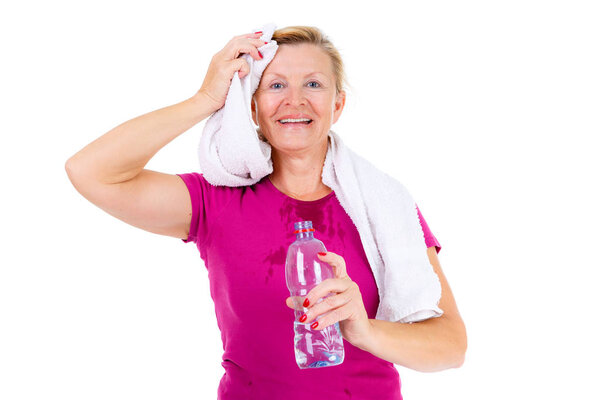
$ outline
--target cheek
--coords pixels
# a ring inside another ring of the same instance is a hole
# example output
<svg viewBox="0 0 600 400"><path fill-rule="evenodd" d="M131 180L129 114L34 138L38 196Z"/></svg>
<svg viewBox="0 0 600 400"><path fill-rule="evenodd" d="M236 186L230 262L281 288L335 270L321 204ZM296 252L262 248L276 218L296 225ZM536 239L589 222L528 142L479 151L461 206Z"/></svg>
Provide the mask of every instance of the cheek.
<svg viewBox="0 0 600 400"><path fill-rule="evenodd" d="M307 99L311 108L322 117L325 117L330 115L333 108L334 100L329 96L324 96L321 94L316 93L313 95L307 95Z"/></svg>
<svg viewBox="0 0 600 400"><path fill-rule="evenodd" d="M257 103L258 117L260 118L267 119L271 117L276 111L279 103L276 99L271 96L267 98L263 98Z"/></svg>

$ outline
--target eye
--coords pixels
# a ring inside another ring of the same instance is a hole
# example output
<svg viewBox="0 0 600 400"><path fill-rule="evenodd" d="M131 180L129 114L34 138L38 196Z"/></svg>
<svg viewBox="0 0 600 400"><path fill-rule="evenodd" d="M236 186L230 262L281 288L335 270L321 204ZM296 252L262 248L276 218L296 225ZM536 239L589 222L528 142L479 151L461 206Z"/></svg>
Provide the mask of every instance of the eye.
<svg viewBox="0 0 600 400"><path fill-rule="evenodd" d="M280 87L274 87L277 85L283 85L280 83L275 83L273 84L269 87L277 89Z"/></svg>
<svg viewBox="0 0 600 400"><path fill-rule="evenodd" d="M314 88L320 87L320 84L319 83L315 81L311 81L310 83L309 81L309 85L314 83L315 84L317 85L315 86L311 86Z"/></svg>

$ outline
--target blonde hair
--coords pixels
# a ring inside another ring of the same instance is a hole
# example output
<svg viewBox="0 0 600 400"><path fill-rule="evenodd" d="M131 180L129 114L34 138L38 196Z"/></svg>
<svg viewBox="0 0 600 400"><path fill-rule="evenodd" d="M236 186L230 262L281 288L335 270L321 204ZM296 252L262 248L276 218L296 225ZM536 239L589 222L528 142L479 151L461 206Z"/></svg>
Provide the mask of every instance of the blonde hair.
<svg viewBox="0 0 600 400"><path fill-rule="evenodd" d="M310 26L290 26L275 30L271 39L276 41L278 45L296 45L306 43L315 45L322 49L330 58L332 62L333 70L336 82L336 93L339 93L348 86L347 78L345 72L343 61L339 52L331 42L318 28Z"/></svg>

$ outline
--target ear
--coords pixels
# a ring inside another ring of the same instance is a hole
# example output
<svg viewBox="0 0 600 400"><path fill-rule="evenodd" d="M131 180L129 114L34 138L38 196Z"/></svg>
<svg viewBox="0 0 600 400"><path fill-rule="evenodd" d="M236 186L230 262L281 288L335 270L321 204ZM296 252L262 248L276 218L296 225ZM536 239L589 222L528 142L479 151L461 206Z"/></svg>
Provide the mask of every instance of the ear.
<svg viewBox="0 0 600 400"><path fill-rule="evenodd" d="M336 123L340 116L345 105L346 95L345 91L342 90L341 92L337 94L334 106L333 113L333 120L332 124Z"/></svg>
<svg viewBox="0 0 600 400"><path fill-rule="evenodd" d="M251 111L252 119L257 127L258 125L256 114L256 111L255 96L252 96L251 101Z"/></svg>

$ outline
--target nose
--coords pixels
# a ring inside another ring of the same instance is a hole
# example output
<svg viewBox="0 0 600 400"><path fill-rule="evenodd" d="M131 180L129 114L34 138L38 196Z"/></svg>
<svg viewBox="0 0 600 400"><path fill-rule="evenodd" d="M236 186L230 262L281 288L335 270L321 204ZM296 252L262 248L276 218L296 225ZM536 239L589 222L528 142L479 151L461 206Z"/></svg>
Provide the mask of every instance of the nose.
<svg viewBox="0 0 600 400"><path fill-rule="evenodd" d="M286 104L295 106L300 105L306 105L306 99L302 87L290 86L287 91L285 100Z"/></svg>

